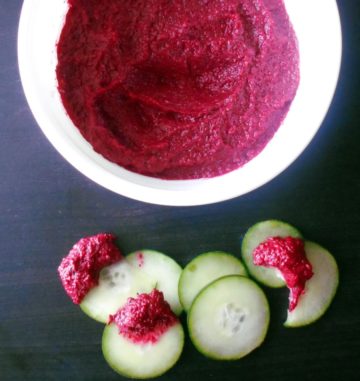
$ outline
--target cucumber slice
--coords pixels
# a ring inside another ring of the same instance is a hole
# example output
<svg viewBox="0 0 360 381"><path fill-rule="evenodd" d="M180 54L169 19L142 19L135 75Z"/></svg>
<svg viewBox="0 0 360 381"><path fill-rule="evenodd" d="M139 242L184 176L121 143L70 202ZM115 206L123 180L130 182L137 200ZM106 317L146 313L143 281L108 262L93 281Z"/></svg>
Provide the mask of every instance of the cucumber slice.
<svg viewBox="0 0 360 381"><path fill-rule="evenodd" d="M99 282L98 286L94 287L85 297L79 306L87 315L96 320L103 323L107 323L110 314L114 314L126 302L129 297L134 297L138 293L148 293L155 287L156 281L128 263L126 260L121 260L120 262L106 267L100 272Z"/></svg>
<svg viewBox="0 0 360 381"><path fill-rule="evenodd" d="M199 292L206 286L218 278L228 275L247 275L246 269L240 260L233 256L227 253L219 251L215 251L202 254L193 259L184 269L180 277L178 290L180 301L185 310L189 310L193 301Z"/></svg>
<svg viewBox="0 0 360 381"><path fill-rule="evenodd" d="M179 300L178 293L178 284L182 269L172 258L162 253L151 250L142 250L130 254L126 258L131 265L137 268L140 272L145 274L155 280L157 289L163 292L165 299L169 304L174 313L178 315L182 312L182 307Z"/></svg>
<svg viewBox="0 0 360 381"><path fill-rule="evenodd" d="M287 321L283 324L287 327L298 327L307 325L319 319L325 312L331 303L335 295L339 281L339 274L337 264L333 256L328 251L317 244L312 242L305 242L305 249L306 255L312 266L314 275L306 282L305 293L300 297L297 307L291 312L288 311Z"/></svg>
<svg viewBox="0 0 360 381"><path fill-rule="evenodd" d="M184 344L184 332L181 324L179 323L173 326L161 336L159 340L155 343L143 344L137 344L119 334L118 327L113 323L105 327L102 340L102 349L104 357L112 369L121 375L131 378L143 379L157 377L161 375L175 365L182 352Z"/></svg>
<svg viewBox="0 0 360 381"><path fill-rule="evenodd" d="M267 333L270 315L268 302L265 295L258 285L248 278L235 275L231 275L216 280L201 291L195 299L188 314L188 325L190 338L197 349L206 356L219 360L233 360L238 359L248 354L256 348L261 345Z"/></svg>
<svg viewBox="0 0 360 381"><path fill-rule="evenodd" d="M302 238L301 234L297 229L290 225L281 221L275 220L269 220L261 222L254 225L248 230L243 239L241 248L243 260L249 272L256 280L269 287L278 288L286 285L280 273L277 269L269 268L254 265L252 254L254 250L260 243L264 242L267 238L276 236L281 237L286 237L290 236L296 238Z"/></svg>

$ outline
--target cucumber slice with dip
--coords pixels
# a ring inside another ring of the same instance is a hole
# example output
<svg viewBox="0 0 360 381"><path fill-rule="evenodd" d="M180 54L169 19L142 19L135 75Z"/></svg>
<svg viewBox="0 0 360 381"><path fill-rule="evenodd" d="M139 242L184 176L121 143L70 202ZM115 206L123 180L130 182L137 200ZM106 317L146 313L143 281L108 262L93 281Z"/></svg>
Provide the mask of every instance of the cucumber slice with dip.
<svg viewBox="0 0 360 381"><path fill-rule="evenodd" d="M242 243L241 252L242 250L242 258L248 271L256 280L265 285L270 287L277 288L285 286L285 282L278 270L274 268L266 268L262 266L254 266L252 253L257 246L268 239L270 237L285 237L302 238L301 233L294 227L284 222L276 220L266 220L258 223L249 228L244 237Z"/></svg>
<svg viewBox="0 0 360 381"><path fill-rule="evenodd" d="M90 290L81 302L80 307L84 313L95 320L103 323L107 323L110 315L115 313L126 302L129 297L133 297L140 293L146 293L151 291L156 285L156 280L145 274L136 267L131 265L126 259L122 260L112 265L103 268L100 273L98 285Z"/></svg>
<svg viewBox="0 0 360 381"><path fill-rule="evenodd" d="M116 372L127 377L140 379L158 377L175 365L182 352L184 344L184 331L178 318L171 309L169 304L164 298L164 294L155 288L151 293L138 294L136 298L129 298L126 304L111 317L103 333L102 349L105 359Z"/></svg>
<svg viewBox="0 0 360 381"><path fill-rule="evenodd" d="M132 266L137 268L139 272L153 279L156 283L156 287L158 290L163 292L165 299L170 305L174 313L178 315L182 313L182 307L179 300L178 293L178 284L182 269L176 261L170 257L157 251L151 250L142 250L129 254L126 258L127 260Z"/></svg>
<svg viewBox="0 0 360 381"><path fill-rule="evenodd" d="M283 324L287 327L298 327L310 324L319 319L325 313L332 301L335 295L339 281L339 273L337 264L334 257L325 249L316 243L305 241L305 249L306 255L312 266L313 272L313 276L306 283L304 294L300 298L298 304L292 312L288 311L287 321Z"/></svg>
<svg viewBox="0 0 360 381"><path fill-rule="evenodd" d="M144 379L157 377L163 374L175 365L179 358L182 352L184 343L184 332L180 323L178 323L165 332L159 340L155 343L139 344L135 343L120 335L116 325L113 323L105 327L102 339L102 349L104 357L111 368L119 374L129 378Z"/></svg>
<svg viewBox="0 0 360 381"><path fill-rule="evenodd" d="M235 360L245 356L261 345L266 335L268 329L270 316L268 301L265 295L258 285L248 278L236 275L230 275L216 280L200 291L191 306L188 316L188 326L190 338L197 349L206 356L218 360Z"/></svg>
<svg viewBox="0 0 360 381"><path fill-rule="evenodd" d="M241 275L246 276L247 274L246 270L241 261L232 255L221 251L214 251L199 255L190 262L184 269L180 277L178 291L181 303L185 310L188 311L193 301L199 292L206 286L218 278L228 275Z"/></svg>

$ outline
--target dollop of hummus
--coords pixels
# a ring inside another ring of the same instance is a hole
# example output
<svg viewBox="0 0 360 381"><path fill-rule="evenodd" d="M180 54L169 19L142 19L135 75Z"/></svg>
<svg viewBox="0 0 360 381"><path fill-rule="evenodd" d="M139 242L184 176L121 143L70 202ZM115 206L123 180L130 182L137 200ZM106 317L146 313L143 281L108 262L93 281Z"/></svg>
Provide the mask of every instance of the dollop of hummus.
<svg viewBox="0 0 360 381"><path fill-rule="evenodd" d="M56 69L59 91L66 110L72 121L97 152L109 160L137 173L167 179L185 179L214 177L231 171L243 165L259 153L274 135L287 113L299 84L299 57L296 37L282 0L68 0L69 8L57 47L58 64Z"/></svg>
<svg viewBox="0 0 360 381"><path fill-rule="evenodd" d="M289 312L293 311L296 307L301 296L305 291L305 284L313 275L312 266L306 256L303 240L299 238L287 237L270 237L255 248L253 252L253 262L255 265L275 268L279 270L286 283L286 284L290 291L289 300Z"/></svg>
<svg viewBox="0 0 360 381"><path fill-rule="evenodd" d="M124 306L117 311L115 315L110 315L108 324L115 323L119 330L119 334L137 344L141 344L156 343L169 328L180 322L172 311L169 304L165 300L162 292L155 289L150 293L138 294L136 298L129 298Z"/></svg>
<svg viewBox="0 0 360 381"><path fill-rule="evenodd" d="M100 272L103 268L119 261L123 259L123 255L115 244L116 236L106 233L101 233L96 235L80 239L72 248L66 257L63 258L58 268L58 272L63 286L66 292L75 304L80 304L89 291L94 287L98 285Z"/></svg>

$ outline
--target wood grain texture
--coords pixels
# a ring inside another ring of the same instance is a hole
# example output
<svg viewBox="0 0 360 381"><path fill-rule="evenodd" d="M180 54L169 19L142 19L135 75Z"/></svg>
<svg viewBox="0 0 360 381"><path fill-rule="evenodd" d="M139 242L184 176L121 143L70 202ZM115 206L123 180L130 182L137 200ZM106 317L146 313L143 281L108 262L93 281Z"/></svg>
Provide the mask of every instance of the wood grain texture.
<svg viewBox="0 0 360 381"><path fill-rule="evenodd" d="M285 318L287 302L287 290L266 290L272 310L270 331L264 345L250 356L235 362L215 362L202 357L187 340L184 353L178 365L161 379L174 381L237 380L358 380L360 353L360 156L359 152L360 136L360 83L359 79L360 55L360 3L353 0L339 0L344 34L344 54L340 82L330 111L320 131L301 157L285 172L265 186L243 197L215 205L187 208L177 208L148 205L121 197L101 188L81 175L61 158L48 142L36 124L24 99L17 68L16 45L17 24L21 6L21 0L1 0L0 7L0 293L0 381L34 380L110 381L123 379L108 368L102 357L100 346L102 326L88 319L66 297L57 278L56 269L62 257L80 237L104 231L117 233L119 244L125 253L141 248L151 248L166 252L184 265L196 254L209 250L227 250L239 256L241 237L249 226L259 220L270 218L282 219L295 225L310 239L320 243L334 254L339 264L341 281L336 299L323 319L308 327L300 329L286 329L281 325Z"/></svg>

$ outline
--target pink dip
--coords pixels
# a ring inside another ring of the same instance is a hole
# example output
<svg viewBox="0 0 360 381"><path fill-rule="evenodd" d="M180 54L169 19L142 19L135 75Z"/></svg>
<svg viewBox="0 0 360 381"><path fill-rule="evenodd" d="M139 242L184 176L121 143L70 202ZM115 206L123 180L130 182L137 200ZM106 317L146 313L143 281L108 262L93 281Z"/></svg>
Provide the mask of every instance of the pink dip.
<svg viewBox="0 0 360 381"><path fill-rule="evenodd" d="M116 237L111 234L102 233L91 237L83 238L75 244L66 257L62 261L58 269L59 274L64 288L67 293L75 304L80 304L83 299L90 290L98 284L100 271L105 267L117 262L124 257L114 243Z"/></svg>
<svg viewBox="0 0 360 381"><path fill-rule="evenodd" d="M171 327L178 323L178 319L171 309L169 305L164 299L163 293L155 289L150 294L140 294L135 298L129 298L126 304L114 315L110 315L109 324L115 323L119 329L120 334L137 344L156 343L163 334Z"/></svg>
<svg viewBox="0 0 360 381"><path fill-rule="evenodd" d="M312 277L313 273L311 263L307 260L304 248L304 242L302 239L290 237L283 238L279 237L271 237L257 246L253 252L253 261L255 265L277 268L281 273L290 291L289 302L289 311L294 310L298 303L300 296L304 293L306 281Z"/></svg>

